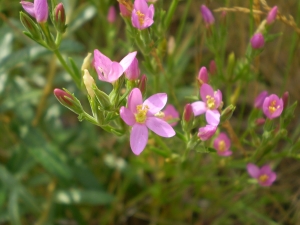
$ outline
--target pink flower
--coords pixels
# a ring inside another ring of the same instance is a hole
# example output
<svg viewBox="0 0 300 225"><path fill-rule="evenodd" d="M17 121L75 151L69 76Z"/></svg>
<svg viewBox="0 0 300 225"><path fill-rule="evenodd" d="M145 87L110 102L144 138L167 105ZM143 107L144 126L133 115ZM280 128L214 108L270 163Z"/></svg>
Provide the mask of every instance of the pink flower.
<svg viewBox="0 0 300 225"><path fill-rule="evenodd" d="M277 6L274 6L269 12L267 17L266 22L269 26L271 24L276 20L277 14L277 10L278 10Z"/></svg>
<svg viewBox="0 0 300 225"><path fill-rule="evenodd" d="M131 15L132 25L136 28L140 30L142 30L149 27L153 24L154 20L153 21L154 13L154 7L152 3L148 8L147 0L135 0L134 3L134 8Z"/></svg>
<svg viewBox="0 0 300 225"><path fill-rule="evenodd" d="M268 96L268 92L266 91L262 91L256 98L254 102L254 107L257 108L262 108L265 98Z"/></svg>
<svg viewBox="0 0 300 225"><path fill-rule="evenodd" d="M200 85L200 86L205 83L208 83L208 75L206 67L201 67L201 69L200 69L198 74L198 78L197 78Z"/></svg>
<svg viewBox="0 0 300 225"><path fill-rule="evenodd" d="M47 0L34 0L34 3L33 3L26 1L22 1L20 2L24 10L29 14L36 19L38 23L43 23L47 21L48 17L48 5Z"/></svg>
<svg viewBox="0 0 300 225"><path fill-rule="evenodd" d="M210 25L214 23L215 20L214 17L209 9L204 5L202 5L201 8L200 8L203 19L206 24L206 25Z"/></svg>
<svg viewBox="0 0 300 225"><path fill-rule="evenodd" d="M220 90L214 91L211 86L207 84L203 84L200 89L200 93L201 99L204 101L198 101L191 104L193 109L194 115L197 116L206 113L206 120L208 124L216 126L219 124L220 120L220 112L218 111L218 107L219 107L222 101L222 94Z"/></svg>
<svg viewBox="0 0 300 225"><path fill-rule="evenodd" d="M121 60L120 63L112 61L107 57L100 52L99 50L95 49L94 52L94 57L93 64L98 74L98 78L103 81L111 83L115 82L122 75L124 71L126 71L134 59L137 53L136 51L131 53L130 53Z"/></svg>
<svg viewBox="0 0 300 225"><path fill-rule="evenodd" d="M252 37L250 41L251 45L253 49L259 49L263 47L264 45L264 38L262 34L260 33L255 33Z"/></svg>
<svg viewBox="0 0 300 225"><path fill-rule="evenodd" d="M205 141L212 137L215 133L217 129L217 126L209 124L204 127L199 128L198 135L199 138L203 141Z"/></svg>
<svg viewBox="0 0 300 225"><path fill-rule="evenodd" d="M134 58L134 59L130 65L125 72L125 76L130 80L135 80L139 78L140 72L137 58Z"/></svg>
<svg viewBox="0 0 300 225"><path fill-rule="evenodd" d="M164 113L164 117L162 119L169 123L172 127L176 126L178 122L179 118L179 114L178 112L173 105L169 104L168 104L162 112Z"/></svg>
<svg viewBox="0 0 300 225"><path fill-rule="evenodd" d="M112 7L109 7L107 18L107 21L110 23L114 23L116 19L116 12L115 7L111 6Z"/></svg>
<svg viewBox="0 0 300 225"><path fill-rule="evenodd" d="M155 116L165 105L167 101L167 94L163 93L158 93L151 96L143 102L141 92L138 88L134 88L131 92L128 98L128 102L127 107L122 106L120 109L120 115L124 122L128 125L132 127L130 138L130 145L132 150L134 154L139 155L144 149L147 143L148 137L148 128L158 135L164 137L171 137L175 135L174 129L165 121Z"/></svg>
<svg viewBox="0 0 300 225"><path fill-rule="evenodd" d="M271 95L265 98L262 109L263 109L264 114L270 119L273 119L280 116L283 110L283 105L284 107L283 100L276 95L274 94Z"/></svg>
<svg viewBox="0 0 300 225"><path fill-rule="evenodd" d="M229 150L231 144L230 140L226 134L224 133L220 133L216 139L214 141L213 145L217 152L220 156L230 156L232 153L233 152Z"/></svg>
<svg viewBox="0 0 300 225"><path fill-rule="evenodd" d="M126 6L120 3L119 2L119 7L121 15L124 17L130 17L131 16L131 12L126 8Z"/></svg>
<svg viewBox="0 0 300 225"><path fill-rule="evenodd" d="M276 173L272 171L269 165L265 165L261 168L260 168L255 165L251 163L250 163L248 164L247 165L247 170L250 176L256 179L261 186L271 186L272 184L276 179Z"/></svg>

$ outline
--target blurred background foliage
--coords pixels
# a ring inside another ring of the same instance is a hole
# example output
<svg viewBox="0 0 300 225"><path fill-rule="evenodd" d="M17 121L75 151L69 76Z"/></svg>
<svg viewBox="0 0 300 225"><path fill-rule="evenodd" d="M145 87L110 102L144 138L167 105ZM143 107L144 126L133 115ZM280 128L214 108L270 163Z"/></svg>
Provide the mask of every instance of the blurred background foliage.
<svg viewBox="0 0 300 225"><path fill-rule="evenodd" d="M84 94L79 91L51 52L36 44L22 33L24 29L19 20L19 13L22 9L19 1L1 0L0 5L0 224L56 224L60 225L69 224L179 224L296 224L300 222L299 137L299 108L297 108L294 120L289 128L289 145L282 141L274 149L270 159L275 161L278 180L271 188L262 188L251 183L245 169L246 162L241 153L233 147L237 156L235 160L222 158L214 154L201 154L192 151L186 163L166 162L160 151L154 152L148 147L139 158L132 154L127 137L116 137L85 121L79 122L75 114L62 107L52 93L54 88L66 88L75 94L81 101L84 107L88 109L88 103ZM106 0L62 0L67 11L67 20L69 25L60 49L63 54L74 59L79 68L87 53L97 48L117 61L131 50L137 49L133 41L126 36L125 23L119 15L114 24L109 24L106 19L109 6L113 5L118 9L118 1ZM172 20L170 28L164 36L166 45L172 35L175 39L176 47L167 71L175 81L177 97L182 108L177 110L182 112L187 96L198 92L194 81L200 66L207 66L214 56L203 43L204 28L201 19L199 8L202 3L212 8L240 6L249 8L254 1L231 0L217 1L180 0ZM255 96L253 89L254 82L259 84L258 90L264 90L281 95L285 90L290 92L290 103L300 99L299 35L290 27L278 21L271 28L274 33L282 32L281 36L267 44L258 64L253 69L258 72L258 81L250 81L237 101L237 109L232 118L232 123L238 132L246 129L248 112L252 107ZM243 56L255 25L248 14L227 12L226 18L227 22L225 56L234 51L236 58ZM281 13L285 15L291 14L299 25L300 9L300 2L296 0L268 0L270 6L277 5ZM148 141L153 143L158 142L175 148L177 153L182 154L178 140L163 140L159 137ZM167 10L172 1L158 0L154 7ZM110 90L110 85L98 82L98 87L103 90ZM215 13L217 23L222 23L220 14ZM142 71L147 74L147 68L142 66ZM231 84L230 90L234 90L235 84ZM148 86L148 94L154 91Z"/></svg>

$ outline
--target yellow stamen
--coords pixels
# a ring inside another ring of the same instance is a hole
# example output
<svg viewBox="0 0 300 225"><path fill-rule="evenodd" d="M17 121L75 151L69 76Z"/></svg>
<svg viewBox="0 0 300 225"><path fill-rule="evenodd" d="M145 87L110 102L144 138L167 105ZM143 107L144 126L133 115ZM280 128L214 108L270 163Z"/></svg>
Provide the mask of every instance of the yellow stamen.
<svg viewBox="0 0 300 225"><path fill-rule="evenodd" d="M268 108L269 108L269 111L272 115L279 107L280 109L280 105L279 105L276 107L275 108L276 104L276 100L273 100Z"/></svg>
<svg viewBox="0 0 300 225"><path fill-rule="evenodd" d="M224 140L221 140L218 144L218 149L220 152L224 152L226 148L226 145Z"/></svg>
<svg viewBox="0 0 300 225"><path fill-rule="evenodd" d="M215 99L212 97L208 95L206 96L206 100L207 98L206 103L208 108L210 109L214 109L215 107Z"/></svg>
<svg viewBox="0 0 300 225"><path fill-rule="evenodd" d="M161 118L164 118L165 116L164 112L161 112L161 111L157 113L156 112L155 117Z"/></svg>
<svg viewBox="0 0 300 225"><path fill-rule="evenodd" d="M137 113L135 114L135 118L137 123L144 123L146 121L147 117L148 116L146 116L149 109L150 108L146 105L147 106L139 105L135 108L137 108Z"/></svg>
<svg viewBox="0 0 300 225"><path fill-rule="evenodd" d="M137 14L139 22L141 26L144 24L145 15L138 10L136 14Z"/></svg>
<svg viewBox="0 0 300 225"><path fill-rule="evenodd" d="M270 178L265 174L261 175L260 175L258 179L259 179L259 181L263 183L265 182Z"/></svg>

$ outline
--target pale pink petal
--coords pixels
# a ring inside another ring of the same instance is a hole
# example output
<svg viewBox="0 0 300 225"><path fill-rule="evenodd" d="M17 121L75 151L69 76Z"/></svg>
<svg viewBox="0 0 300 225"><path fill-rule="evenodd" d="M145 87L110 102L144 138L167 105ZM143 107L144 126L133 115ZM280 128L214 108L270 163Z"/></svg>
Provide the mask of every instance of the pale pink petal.
<svg viewBox="0 0 300 225"><path fill-rule="evenodd" d="M280 97L280 100L279 98L277 102L278 106L277 104L278 109L272 114L273 118L279 117L281 114L284 108L284 104L282 99Z"/></svg>
<svg viewBox="0 0 300 225"><path fill-rule="evenodd" d="M171 126L170 124L169 124L165 121L159 118L155 117L148 117L146 121L146 126L155 133L160 136L165 137L171 137L175 135L175 131L174 130Z"/></svg>
<svg viewBox="0 0 300 225"><path fill-rule="evenodd" d="M209 96L214 97L214 91L211 86L207 84L203 84L200 89L200 94L201 98L205 103L207 98L205 97Z"/></svg>
<svg viewBox="0 0 300 225"><path fill-rule="evenodd" d="M133 9L131 17L132 24L135 28L142 29L141 24L140 26L139 19L137 14L137 10Z"/></svg>
<svg viewBox="0 0 300 225"><path fill-rule="evenodd" d="M265 99L268 95L268 92L266 91L262 91L255 99L254 103L254 107L257 108L261 108L263 105Z"/></svg>
<svg viewBox="0 0 300 225"><path fill-rule="evenodd" d="M154 20L150 18L145 18L142 29L146 28L150 26L154 23Z"/></svg>
<svg viewBox="0 0 300 225"><path fill-rule="evenodd" d="M144 101L143 106L148 106L149 110L148 111L148 115L153 115L157 113L162 110L165 105L166 105L167 101L167 94L165 93L158 93L151 96L147 99Z"/></svg>
<svg viewBox="0 0 300 225"><path fill-rule="evenodd" d="M203 141L205 141L209 139L215 134L217 127L212 125L207 125L204 127L200 127L198 133L198 137Z"/></svg>
<svg viewBox="0 0 300 225"><path fill-rule="evenodd" d="M130 93L128 99L128 107L132 113L136 113L137 111L136 107L143 104L142 95L140 89L136 88L134 88Z"/></svg>
<svg viewBox="0 0 300 225"><path fill-rule="evenodd" d="M24 10L33 17L35 18L36 16L35 17L34 5L33 3L25 1L22 1L20 2Z"/></svg>
<svg viewBox="0 0 300 225"><path fill-rule="evenodd" d="M94 52L94 66L98 73L99 67L100 67L106 75L109 73L111 67L112 61L106 56L99 51L100 50L95 49Z"/></svg>
<svg viewBox="0 0 300 225"><path fill-rule="evenodd" d="M134 52L132 52L127 55L120 61L120 65L122 66L123 70L123 72L127 70L127 69L131 64L135 58L137 53L136 51Z"/></svg>
<svg viewBox="0 0 300 225"><path fill-rule="evenodd" d="M222 92L219 90L218 90L214 93L215 105L215 109L217 109L220 105L222 101Z"/></svg>
<svg viewBox="0 0 300 225"><path fill-rule="evenodd" d="M263 105L262 109L265 115L269 118L271 117L271 114L269 110L269 104L270 102L269 97L266 97L263 103Z"/></svg>
<svg viewBox="0 0 300 225"><path fill-rule="evenodd" d="M152 19L153 20L155 10L153 4L151 4L148 9L148 13L147 14L148 18Z"/></svg>
<svg viewBox="0 0 300 225"><path fill-rule="evenodd" d="M119 79L120 75L121 77L123 73L123 69L121 65L117 62L112 62L110 70L108 74L107 73L106 81L111 83L114 82Z"/></svg>
<svg viewBox="0 0 300 225"><path fill-rule="evenodd" d="M258 178L258 177L260 174L260 169L255 165L251 163L250 163L248 164L247 165L247 170L250 176L254 178Z"/></svg>
<svg viewBox="0 0 300 225"><path fill-rule="evenodd" d="M179 119L179 114L178 112L173 105L168 104L163 111L164 115L165 115L163 119L167 122L173 127L177 125L178 122L177 121L172 123L169 122L169 120L174 120Z"/></svg>
<svg viewBox="0 0 300 225"><path fill-rule="evenodd" d="M130 145L132 150L135 155L139 155L144 149L147 143L148 139L148 130L146 126L141 124L140 124L137 123L133 125L132 130L130 136Z"/></svg>
<svg viewBox="0 0 300 225"><path fill-rule="evenodd" d="M146 15L148 10L148 5L146 1L147 0L135 0L134 3L134 9L138 10L142 13Z"/></svg>
<svg viewBox="0 0 300 225"><path fill-rule="evenodd" d="M207 110L206 103L201 101L198 101L191 104L193 110L194 116L197 116L202 114L206 112Z"/></svg>
<svg viewBox="0 0 300 225"><path fill-rule="evenodd" d="M223 140L225 143L227 149L231 146L231 142L227 135L226 134L222 132L222 133L219 134L219 138Z"/></svg>
<svg viewBox="0 0 300 225"><path fill-rule="evenodd" d="M134 114L127 108L123 106L120 109L120 116L127 125L132 126L136 123Z"/></svg>
<svg viewBox="0 0 300 225"><path fill-rule="evenodd" d="M36 17L37 22L46 22L48 18L48 5L47 0L34 0L34 9Z"/></svg>
<svg viewBox="0 0 300 225"><path fill-rule="evenodd" d="M207 110L206 113L206 119L207 123L214 126L218 126L218 125L220 121L220 114L218 110Z"/></svg>
<svg viewBox="0 0 300 225"><path fill-rule="evenodd" d="M269 180L268 180L271 184L276 180L277 176L275 172L271 172L269 175Z"/></svg>
<svg viewBox="0 0 300 225"><path fill-rule="evenodd" d="M267 175L272 172L271 167L267 164L263 166L262 166L260 170L261 175L262 174L266 174Z"/></svg>

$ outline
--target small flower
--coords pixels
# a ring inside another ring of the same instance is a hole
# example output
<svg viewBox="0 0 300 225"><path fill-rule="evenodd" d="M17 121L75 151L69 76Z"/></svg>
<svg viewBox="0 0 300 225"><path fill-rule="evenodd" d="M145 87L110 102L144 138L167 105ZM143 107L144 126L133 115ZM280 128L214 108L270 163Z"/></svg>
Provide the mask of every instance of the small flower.
<svg viewBox="0 0 300 225"><path fill-rule="evenodd" d="M124 71L126 71L134 59L137 53L136 51L131 53L130 53L121 60L120 63L112 61L107 57L100 52L99 50L95 49L94 52L94 59L93 64L98 74L98 78L103 81L111 83L115 82L122 75Z"/></svg>
<svg viewBox="0 0 300 225"><path fill-rule="evenodd" d="M119 7L121 15L124 17L130 17L131 16L131 12L126 8L126 6L120 3L119 2Z"/></svg>
<svg viewBox="0 0 300 225"><path fill-rule="evenodd" d="M279 98L277 95L273 94L265 98L262 109L263 109L264 114L270 119L273 119L280 116L283 110L283 105L284 107L283 100Z"/></svg>
<svg viewBox="0 0 300 225"><path fill-rule="evenodd" d="M203 19L207 26L208 25L212 25L215 21L214 16L213 16L211 11L204 5L202 5L201 8L200 8Z"/></svg>
<svg viewBox="0 0 300 225"><path fill-rule="evenodd" d="M194 115L197 116L205 113L206 115L206 120L208 124L216 126L219 124L220 120L220 112L218 111L218 107L219 107L222 101L222 94L220 90L214 91L211 86L207 84L203 84L200 89L200 93L201 99L204 101L198 101L191 104L193 109Z"/></svg>
<svg viewBox="0 0 300 225"><path fill-rule="evenodd" d="M34 0L34 3L33 3L26 1L22 1L20 2L24 10L29 14L36 19L38 23L44 23L47 21L48 17L48 5L47 0Z"/></svg>
<svg viewBox="0 0 300 225"><path fill-rule="evenodd" d="M153 24L154 20L153 21L154 13L154 7L152 3L149 7L146 1L147 0L135 0L134 3L134 8L131 15L132 25L136 28L140 30L142 30L149 27Z"/></svg>
<svg viewBox="0 0 300 225"><path fill-rule="evenodd" d="M266 21L266 22L269 26L271 24L276 20L278 7L276 6L275 6L269 11Z"/></svg>
<svg viewBox="0 0 300 225"><path fill-rule="evenodd" d="M139 78L140 73L139 66L137 58L134 58L134 59L130 65L125 72L125 76L130 80L135 80Z"/></svg>
<svg viewBox="0 0 300 225"><path fill-rule="evenodd" d="M216 139L214 141L213 145L214 147L217 151L218 155L223 156L230 156L232 153L233 152L229 150L231 144L230 140L226 134L224 133L220 133Z"/></svg>
<svg viewBox="0 0 300 225"><path fill-rule="evenodd" d="M276 173L272 171L269 165L265 165L261 168L260 168L255 165L251 163L250 163L248 164L247 165L247 170L250 176L256 179L261 186L271 186L272 184L276 179Z"/></svg>
<svg viewBox="0 0 300 225"><path fill-rule="evenodd" d="M199 138L203 141L205 141L212 137L215 133L217 129L217 126L208 124L204 127L199 128L198 135Z"/></svg>
<svg viewBox="0 0 300 225"><path fill-rule="evenodd" d="M260 33L255 33L252 37L250 41L251 45L253 49L259 49L263 47L264 45L264 38L262 34Z"/></svg>
<svg viewBox="0 0 300 225"><path fill-rule="evenodd" d="M266 91L262 91L256 98L254 102L254 107L257 108L262 108L265 98L268 96L268 92Z"/></svg>
<svg viewBox="0 0 300 225"><path fill-rule="evenodd" d="M282 97L283 103L283 108L286 108L288 106L289 98L289 92L286 91L283 95Z"/></svg>
<svg viewBox="0 0 300 225"><path fill-rule="evenodd" d="M112 7L109 7L107 18L107 21L110 23L114 23L116 19L116 12L115 7L111 6Z"/></svg>
<svg viewBox="0 0 300 225"><path fill-rule="evenodd" d="M201 67L201 69L199 71L197 79L200 86L205 83L208 83L208 75L206 67Z"/></svg>
<svg viewBox="0 0 300 225"><path fill-rule="evenodd" d="M142 93L138 88L134 88L129 95L128 100L127 107L122 106L120 109L120 115L123 120L127 125L132 126L130 137L130 145L132 150L134 154L139 155L144 149L147 143L148 139L148 128L158 135L164 137L171 137L175 135L175 131L167 122L162 119L155 116L165 105L167 101L167 94L163 93L158 93L151 96L143 102L142 97Z"/></svg>
<svg viewBox="0 0 300 225"><path fill-rule="evenodd" d="M173 105L169 104L168 104L162 112L163 112L164 116L161 118L167 122L173 127L177 125L179 118L179 114L178 112Z"/></svg>

